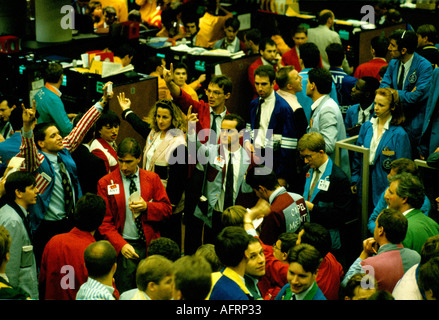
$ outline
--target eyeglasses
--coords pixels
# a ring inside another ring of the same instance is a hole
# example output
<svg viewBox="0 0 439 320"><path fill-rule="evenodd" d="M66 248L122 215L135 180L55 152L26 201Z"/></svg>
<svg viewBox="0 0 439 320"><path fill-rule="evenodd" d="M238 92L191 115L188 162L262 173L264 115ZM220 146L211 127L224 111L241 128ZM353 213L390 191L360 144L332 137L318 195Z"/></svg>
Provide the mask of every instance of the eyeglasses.
<svg viewBox="0 0 439 320"><path fill-rule="evenodd" d="M217 97L225 93L222 92L217 90L215 90L213 91L209 89L205 89L205 92L207 96L212 95L213 97Z"/></svg>

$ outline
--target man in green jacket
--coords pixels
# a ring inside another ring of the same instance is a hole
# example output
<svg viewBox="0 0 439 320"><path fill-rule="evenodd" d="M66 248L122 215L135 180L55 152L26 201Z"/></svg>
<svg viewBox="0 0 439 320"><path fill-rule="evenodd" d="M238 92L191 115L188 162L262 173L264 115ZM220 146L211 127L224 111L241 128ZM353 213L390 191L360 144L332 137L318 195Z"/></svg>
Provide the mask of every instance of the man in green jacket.
<svg viewBox="0 0 439 320"><path fill-rule="evenodd" d="M419 178L409 173L402 173L391 177L389 177L389 187L385 193L385 199L389 207L398 210L405 215L408 221L408 228L406 237L402 243L404 247L412 249L420 253L423 245L428 238L439 234L439 224L429 217L422 213L420 209L424 201L425 195L423 185Z"/></svg>

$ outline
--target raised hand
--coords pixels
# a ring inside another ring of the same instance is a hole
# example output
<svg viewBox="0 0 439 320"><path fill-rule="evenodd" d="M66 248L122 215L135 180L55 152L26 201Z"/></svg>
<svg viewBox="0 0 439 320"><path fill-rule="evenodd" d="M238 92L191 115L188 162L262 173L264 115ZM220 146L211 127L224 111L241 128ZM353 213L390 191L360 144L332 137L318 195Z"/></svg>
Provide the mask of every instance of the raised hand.
<svg viewBox="0 0 439 320"><path fill-rule="evenodd" d="M163 74L163 79L164 79L166 83L171 83L169 82L173 81L173 76L174 72L173 63L170 64L170 68L169 70L165 68L164 67Z"/></svg>
<svg viewBox="0 0 439 320"><path fill-rule="evenodd" d="M119 104L122 110L124 111L130 108L131 104L131 103L130 99L125 97L125 93L123 92L121 92L117 97Z"/></svg>
<svg viewBox="0 0 439 320"><path fill-rule="evenodd" d="M22 114L23 126L24 131L27 132L31 130L36 117L36 103L34 99L33 102L33 103L31 108L26 108L24 104L22 104L22 110L23 110Z"/></svg>

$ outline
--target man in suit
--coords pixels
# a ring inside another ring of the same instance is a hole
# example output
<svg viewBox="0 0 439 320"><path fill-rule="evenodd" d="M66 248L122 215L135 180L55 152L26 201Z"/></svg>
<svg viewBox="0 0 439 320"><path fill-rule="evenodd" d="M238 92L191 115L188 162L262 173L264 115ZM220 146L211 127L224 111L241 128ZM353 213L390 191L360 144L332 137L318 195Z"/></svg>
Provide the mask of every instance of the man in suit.
<svg viewBox="0 0 439 320"><path fill-rule="evenodd" d="M266 166L270 166L275 172L278 178L279 184L289 189L297 189L297 185L293 185L298 175L296 167L296 152L298 132L295 123L294 113L288 102L277 93L274 88L276 75L273 67L266 65L258 67L255 72L255 87L259 97L251 101L249 111L249 123L247 123L247 130L250 131L250 135L255 153L262 158ZM245 137L244 142L247 147L249 140Z"/></svg>
<svg viewBox="0 0 439 320"><path fill-rule="evenodd" d="M194 211L194 216L200 219L205 224L204 229L204 241L210 243L214 243L216 237L223 227L221 221L222 212L229 207L235 205L241 205L247 207L253 206L256 202L256 197L252 189L245 181L245 176L248 170L254 165L251 156L245 148L241 147L240 141L245 129L245 122L239 115L233 114L227 114L222 122L221 127L220 145L207 144L203 144L195 140L195 131L192 124L188 131L188 143L197 143L197 151L198 161L204 165L204 170L206 178L202 188L202 194L205 200L199 202ZM195 115L189 115L187 120L192 121L196 120ZM199 235L198 239L201 240L201 232ZM191 234L190 237L195 237L195 234Z"/></svg>
<svg viewBox="0 0 439 320"><path fill-rule="evenodd" d="M423 125L420 148L420 155L426 160L430 154L434 153L439 146L439 68L436 68L433 73L430 89L428 95L428 99L426 109L425 119Z"/></svg>
<svg viewBox="0 0 439 320"><path fill-rule="evenodd" d="M292 38L294 42L294 47L282 55L282 61L284 65L292 65L298 73L301 71L302 67L300 63L300 51L299 47L308 41L307 29L304 25L299 25L295 30Z"/></svg>
<svg viewBox="0 0 439 320"><path fill-rule="evenodd" d="M23 108L23 115L22 142L18 156L25 159L22 166L24 170L35 174L36 184L39 191L37 203L30 208L30 215L31 229L33 236L35 253L38 266L46 243L56 234L68 232L72 229L71 218L76 201L82 196L82 192L77 175L77 168L71 154L80 144L84 136L101 115L104 107L112 96L107 96L107 83L103 89L104 93L102 99L88 110L78 123L66 137L62 138L57 127L51 123L41 123L34 126L36 110L35 101L31 109Z"/></svg>
<svg viewBox="0 0 439 320"><path fill-rule="evenodd" d="M255 99L258 95L257 91L255 87L255 70L263 65L268 65L273 67L275 71L276 71L283 66L282 59L281 55L278 52L276 43L270 38L262 38L259 44L259 51L260 57L251 64L248 69L248 79L250 84L253 89L254 93L254 97ZM275 91L279 88L275 85Z"/></svg>
<svg viewBox="0 0 439 320"><path fill-rule="evenodd" d="M83 141L71 155L77 166L78 178L83 194L89 193L97 194L97 184L100 179L108 173L106 167L105 161L101 158L90 152L90 145L96 134L93 126L84 137ZM82 118L83 114L78 114L72 123L76 126L80 119Z"/></svg>
<svg viewBox="0 0 439 320"><path fill-rule="evenodd" d="M335 155L335 143L346 138L346 132L342 115L338 105L329 95L332 84L332 77L329 71L323 68L315 68L309 71L306 92L307 96L311 98L313 102L311 108L312 112L309 126L307 132L318 132L324 137L326 149L323 149L333 162ZM341 161L340 166L348 177L350 175L350 167L348 150L342 148L341 153Z"/></svg>
<svg viewBox="0 0 439 320"><path fill-rule="evenodd" d="M232 81L226 75L220 75L212 77L206 90L207 101L202 100L198 101L193 100L190 95L180 88L174 81L174 68L172 63L169 70L164 70L163 77L171 94L174 101L185 114L193 113L197 115L196 130L196 134L199 141L204 144L208 143L216 145L218 141L219 133L223 119L228 112L226 104L232 93ZM199 164L196 158L190 157L190 175L186 190L190 190L185 193L185 253L192 254L197 250L199 243L197 239L191 235L199 229L199 220L193 214L201 195L204 176L204 169L203 165Z"/></svg>
<svg viewBox="0 0 439 320"><path fill-rule="evenodd" d="M312 111L310 106L314 103L311 98L307 96L305 88L307 84L309 71L314 68L321 68L321 56L318 47L314 43L308 42L301 45L300 48L301 55L300 60L302 66L302 70L298 74L302 77L302 84L303 90L296 93L297 100L304 110L308 123L310 119ZM338 104L337 92L335 84L333 82L330 94L331 98Z"/></svg>
<svg viewBox="0 0 439 320"><path fill-rule="evenodd" d="M105 199L107 207L106 214L103 222L99 229L100 233L113 245L118 254L118 266L115 276L116 288L122 293L130 289L136 288L135 273L139 261L146 257L146 249L152 240L160 237L160 223L164 223L172 212L171 204L159 176L155 173L138 168L142 152L139 144L134 138L125 138L118 144L117 155L119 163L119 169L110 173L99 180L97 194Z"/></svg>
<svg viewBox="0 0 439 320"><path fill-rule="evenodd" d="M332 242L332 249L336 250L340 250L342 246L340 235L340 231L353 212L354 199L350 190L350 183L349 179L343 171L337 166L333 162L326 152L326 143L323 136L317 132L311 132L304 135L299 141L298 146L298 150L305 163L310 168L306 174L306 179L303 196L305 199L310 215L310 221L320 224L329 230Z"/></svg>
<svg viewBox="0 0 439 320"><path fill-rule="evenodd" d="M32 239L28 217L28 211L30 207L36 203L38 191L34 176L26 172L12 172L7 178L5 184L5 195L6 203L0 210L0 225L3 225L8 231L11 237L11 242L8 263L6 267L5 273L10 284L27 292L32 299L39 300L38 284L37 267L34 252L32 249Z"/></svg>
<svg viewBox="0 0 439 320"><path fill-rule="evenodd" d="M420 142L426 110L426 106L428 98L428 91L430 87L432 78L432 67L430 62L415 52L418 43L416 33L412 31L396 30L389 36L390 42L388 49L392 58L381 82L380 88L389 87L398 90L399 97L406 119L403 127L407 132L409 136L412 148L412 155L415 159L419 153L417 149Z"/></svg>
<svg viewBox="0 0 439 320"><path fill-rule="evenodd" d="M339 34L335 31L333 29L335 22L335 16L333 12L327 9L323 9L319 14L318 17L318 27L308 29L308 42L315 43L319 49L322 59L323 67L328 70L330 66L326 52L326 48L329 44L333 43L337 43L342 44ZM346 58L343 60L342 67L343 69L349 76L353 71L348 62Z"/></svg>

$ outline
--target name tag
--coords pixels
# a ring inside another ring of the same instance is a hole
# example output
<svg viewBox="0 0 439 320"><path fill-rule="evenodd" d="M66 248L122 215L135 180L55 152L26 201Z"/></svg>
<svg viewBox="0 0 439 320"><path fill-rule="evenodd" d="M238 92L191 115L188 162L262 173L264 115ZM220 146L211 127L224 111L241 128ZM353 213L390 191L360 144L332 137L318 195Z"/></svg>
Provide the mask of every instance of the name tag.
<svg viewBox="0 0 439 320"><path fill-rule="evenodd" d="M330 182L326 180L319 180L318 189L320 190L327 191L329 188Z"/></svg>
<svg viewBox="0 0 439 320"><path fill-rule="evenodd" d="M108 195L116 195L120 194L120 191L119 184L110 184L112 185L108 185Z"/></svg>
<svg viewBox="0 0 439 320"><path fill-rule="evenodd" d="M215 158L214 163L214 164L219 166L219 167L223 168L225 164L225 160L221 157L219 156Z"/></svg>

